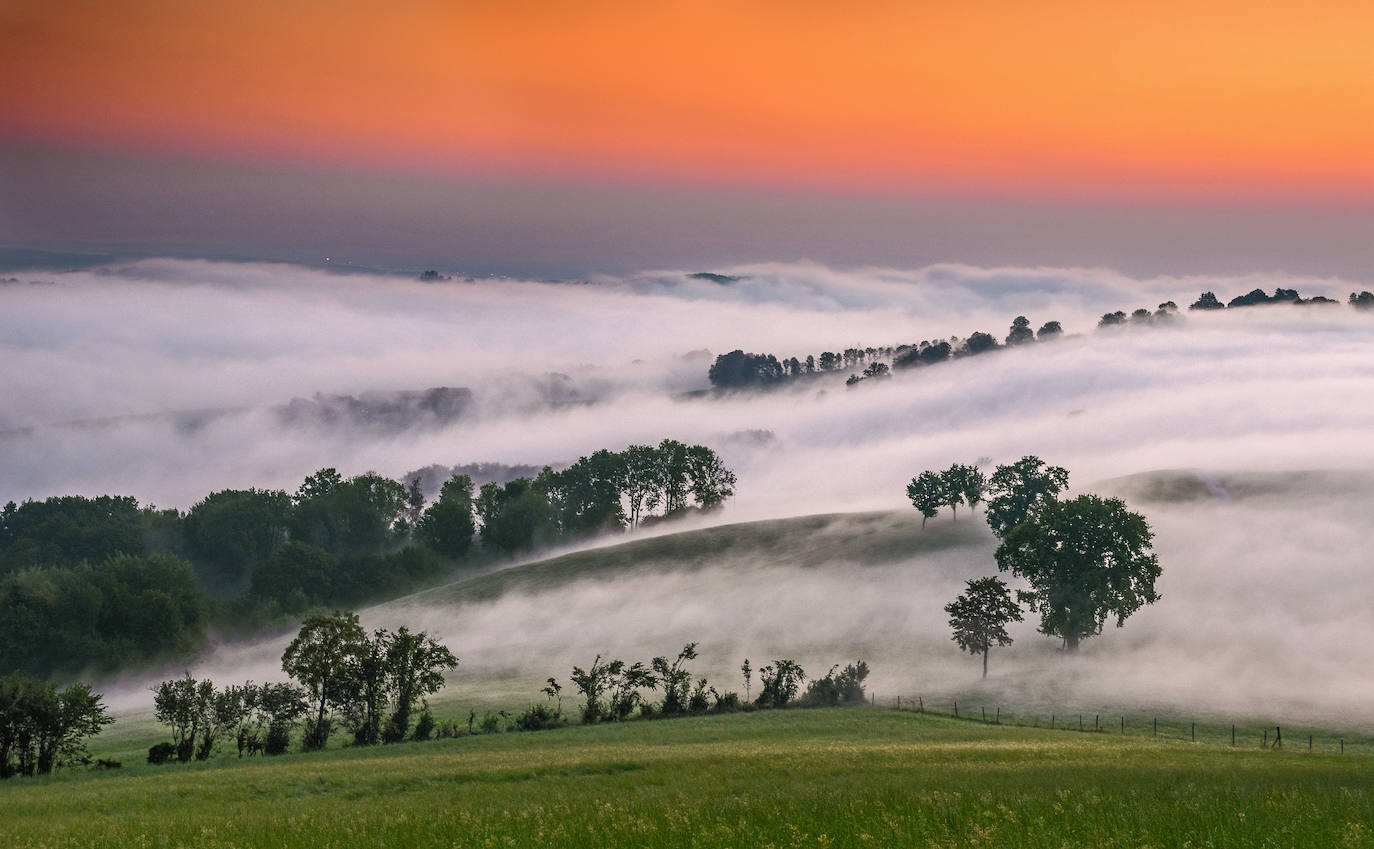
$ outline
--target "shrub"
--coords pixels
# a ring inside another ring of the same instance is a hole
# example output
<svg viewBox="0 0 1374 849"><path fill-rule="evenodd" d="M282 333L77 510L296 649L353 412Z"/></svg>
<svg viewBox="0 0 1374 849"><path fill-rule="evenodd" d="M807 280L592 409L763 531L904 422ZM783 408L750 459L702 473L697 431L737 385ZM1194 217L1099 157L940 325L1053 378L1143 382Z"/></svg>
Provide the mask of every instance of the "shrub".
<svg viewBox="0 0 1374 849"><path fill-rule="evenodd" d="M417 720L416 726L410 738L415 741L428 741L433 735L436 724L432 713L427 708L422 711Z"/></svg>
<svg viewBox="0 0 1374 849"><path fill-rule="evenodd" d="M806 692L801 701L804 706L814 707L862 704L865 700L863 682L869 674L869 668L865 662L859 661L840 670L838 665L833 666L825 676L811 681Z"/></svg>
<svg viewBox="0 0 1374 849"><path fill-rule="evenodd" d="M165 764L175 757L177 753L177 748L172 742L162 742L150 747L147 758L147 763L155 765L161 765Z"/></svg>
<svg viewBox="0 0 1374 849"><path fill-rule="evenodd" d="M515 719L515 727L521 731L536 731L559 727L563 724L562 716L558 711L543 704L531 705Z"/></svg>

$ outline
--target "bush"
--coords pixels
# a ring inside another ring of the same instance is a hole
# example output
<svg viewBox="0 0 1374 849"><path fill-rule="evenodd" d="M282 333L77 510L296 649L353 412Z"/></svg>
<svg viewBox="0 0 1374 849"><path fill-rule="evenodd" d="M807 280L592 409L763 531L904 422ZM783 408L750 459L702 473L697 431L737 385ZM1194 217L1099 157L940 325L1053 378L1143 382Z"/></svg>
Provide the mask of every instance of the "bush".
<svg viewBox="0 0 1374 849"><path fill-rule="evenodd" d="M521 731L531 731L544 730L559 727L564 723L559 711L543 704L531 705L515 719L515 727Z"/></svg>
<svg viewBox="0 0 1374 849"><path fill-rule="evenodd" d="M425 741L430 740L433 735L436 724L432 714L427 708L421 712L418 718L416 726L410 738L415 741Z"/></svg>
<svg viewBox="0 0 1374 849"><path fill-rule="evenodd" d="M502 733L507 730L506 725L504 711L497 713L487 712L478 725L478 731L485 734Z"/></svg>
<svg viewBox="0 0 1374 849"><path fill-rule="evenodd" d="M859 661L855 664L848 665L842 670L835 664L825 676L811 681L806 692L801 700L802 705L810 707L818 707L861 704L866 700L863 682L869 674L869 668L865 662Z"/></svg>
<svg viewBox="0 0 1374 849"><path fill-rule="evenodd" d="M150 747L147 758L147 763L155 765L164 765L176 756L176 746L170 742L162 742Z"/></svg>
<svg viewBox="0 0 1374 849"><path fill-rule="evenodd" d="M717 713L732 713L742 710L742 706L740 698L738 694L733 692L729 692L722 695L717 693L712 688L712 694L715 698L715 703L711 706L710 711Z"/></svg>

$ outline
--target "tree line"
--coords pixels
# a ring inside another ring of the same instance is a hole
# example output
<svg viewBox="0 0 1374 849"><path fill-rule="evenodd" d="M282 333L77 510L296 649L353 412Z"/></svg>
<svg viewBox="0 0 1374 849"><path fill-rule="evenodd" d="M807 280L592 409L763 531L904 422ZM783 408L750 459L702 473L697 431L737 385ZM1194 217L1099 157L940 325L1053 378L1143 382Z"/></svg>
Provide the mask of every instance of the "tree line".
<svg viewBox="0 0 1374 849"><path fill-rule="evenodd" d="M1060 321L1047 321L1036 331L1027 317L1017 316L1001 343L992 333L976 331L963 338L924 340L918 343L881 347L849 347L839 351L826 351L816 355L781 357L766 353L747 353L740 348L717 356L708 370L708 381L715 390L766 389L831 373L851 372L846 382L850 387L870 379L883 379L900 370L946 362L1003 348L1062 338L1064 332ZM1334 305L1340 302L1323 296L1303 297L1294 289L1277 288L1272 296L1258 288L1224 303L1212 292L1203 292L1188 310L1203 311L1271 304ZM1141 307L1129 313L1119 310L1103 314L1098 323L1098 329L1172 325L1181 320L1178 304L1171 300L1161 303L1153 310ZM1351 292L1346 303L1358 310L1374 310L1374 292Z"/></svg>
<svg viewBox="0 0 1374 849"><path fill-rule="evenodd" d="M364 630L353 612L309 616L282 655L282 668L291 682L221 686L189 676L164 681L153 689L155 717L169 729L170 739L151 746L147 760L154 764L207 760L230 744L240 758L288 752L295 732L300 728L300 751L323 750L337 728L348 732L347 745L368 746L459 735L456 722L440 726L429 709L428 698L441 690L458 660L449 649L423 632ZM487 715L477 726L475 713L469 714L467 734L541 730L563 726L574 720L584 724L792 707L819 707L863 704L869 668L864 661L832 667L825 675L808 680L804 669L792 659L777 659L755 670L746 658L741 667L745 692L720 691L687 665L697 658L697 642L687 643L675 657L658 656L646 663L596 657L586 669L574 665L567 682L582 701L573 718L563 712L564 683L551 676L541 691L545 698L514 717L504 711Z"/></svg>
<svg viewBox="0 0 1374 849"><path fill-rule="evenodd" d="M709 447L665 439L657 445L631 445L621 452L599 450L558 471L546 466L538 475L475 488L469 475L453 475L433 500L427 499L417 476L400 482L370 472L347 479L331 467L307 476L296 491L226 489L209 494L186 512L143 506L129 496L66 496L6 505L0 513L0 671L18 670L41 676L92 670L104 672L192 654L203 644L208 627L246 632L321 608L350 606L398 595L452 572L542 547L719 507L734 494L736 477Z"/></svg>
<svg viewBox="0 0 1374 849"><path fill-rule="evenodd" d="M243 684L217 688L213 681L186 676L162 682L154 690L155 717L171 731L171 739L150 748L148 762L208 760L224 741L232 740L239 757L282 754L288 750L293 729L303 725L302 750L324 749L337 726L347 730L354 745L372 745L430 738L435 724L427 700L445 685L444 675L459 664L452 652L423 631L377 629L368 634L355 613L338 612L307 617L281 657L282 668L293 683Z"/></svg>
<svg viewBox="0 0 1374 849"><path fill-rule="evenodd" d="M865 379L888 377L892 371L926 366L977 355L1001 348L1057 339L1064 334L1059 321L1047 321L1036 331L1025 316L1016 316L1003 342L988 332L976 331L963 338L937 339L885 347L847 348L842 351L780 359L772 354L757 354L736 350L717 356L708 370L708 378L713 388L724 390L771 388L791 381L816 377L829 373L843 372L862 366L862 371L850 375L848 384L853 385Z"/></svg>
<svg viewBox="0 0 1374 849"><path fill-rule="evenodd" d="M1022 579L1027 588L1017 590L1013 601L1010 587L997 576L969 579L964 592L945 607L955 642L965 651L982 656L984 677L991 647L1011 644L1005 625L1022 619L1022 605L1040 616L1040 632L1061 638L1066 651L1075 652L1082 640L1100 633L1109 618L1115 618L1117 627L1143 606L1159 600L1154 585L1162 570L1152 549L1153 533L1143 515L1128 510L1123 500L1087 494L1065 501L1059 497L1068 486L1069 472L1062 467L1046 465L1039 457L1027 456L1013 463L999 466L987 477L977 467L955 464L943 472L925 471L913 478L906 491L914 507L922 513L922 525L946 505L955 513L958 505L986 502L985 520L999 543L994 557L998 570Z"/></svg>

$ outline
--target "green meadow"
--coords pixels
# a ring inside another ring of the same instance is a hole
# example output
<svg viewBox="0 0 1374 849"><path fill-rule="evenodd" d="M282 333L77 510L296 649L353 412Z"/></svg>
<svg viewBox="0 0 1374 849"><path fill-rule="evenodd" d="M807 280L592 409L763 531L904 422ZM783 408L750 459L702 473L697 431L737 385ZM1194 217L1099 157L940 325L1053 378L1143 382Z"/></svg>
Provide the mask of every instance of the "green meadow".
<svg viewBox="0 0 1374 849"><path fill-rule="evenodd" d="M954 847L1374 847L1374 756L1190 742L1172 738L1052 731L869 708L776 711L490 735L245 761L223 756L206 763L67 774L0 784L0 846L34 849L118 846L141 847L712 847L895 846Z"/></svg>

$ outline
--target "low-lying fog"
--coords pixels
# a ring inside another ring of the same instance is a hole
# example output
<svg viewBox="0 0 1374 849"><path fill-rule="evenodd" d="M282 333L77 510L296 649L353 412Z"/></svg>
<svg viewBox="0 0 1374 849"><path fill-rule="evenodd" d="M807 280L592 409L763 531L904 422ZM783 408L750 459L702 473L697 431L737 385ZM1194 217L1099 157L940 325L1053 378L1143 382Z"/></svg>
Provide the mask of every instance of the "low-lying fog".
<svg viewBox="0 0 1374 849"><path fill-rule="evenodd" d="M1261 308L1184 316L1176 327L1096 332L1103 311L1189 302L1206 289L1223 298L1276 285L1340 299L1369 284L1272 276L1132 280L1108 271L939 267L908 272L774 265L712 270L745 278L725 285L666 272L578 285L488 281L431 284L271 266L151 261L93 272L32 275L0 287L0 470L0 499L117 492L184 509L215 488L288 487L319 466L396 475L433 463L568 461L597 448L670 437L714 445L739 475L738 494L719 521L859 510L907 510L903 485L920 469L1034 453L1071 469L1076 490L1104 479L1167 468L1243 471L1374 470L1374 316L1342 306ZM1372 485L1330 487L1319 477L1298 479L1281 495L1174 503L1137 501L1156 529L1164 600L1065 659L1027 622L1012 648L992 654L993 684L1027 702L1157 704L1303 719L1374 721L1374 601L1368 569ZM978 664L952 647L941 610L965 578L992 573L992 541L969 522L967 546L915 560L803 570L763 557L685 573L580 583L551 594L508 596L480 606L373 613L372 622L418 618L449 640L464 662L453 684L506 674L531 681L589 663L597 651L648 657L700 639L703 671L735 679L739 660L787 651L812 670L862 654L874 664L874 688L885 695L948 692L977 684ZM788 356L1005 329L1017 314L1060 322L1074 338L937 366L846 389L839 380L760 396L684 399L680 393L704 387L709 356L736 348ZM271 409L297 396L467 386L475 402L455 423L400 432L285 427ZM280 642L255 649L221 647L196 670L227 678L271 675ZM210 408L234 411L188 423L159 413Z"/></svg>

